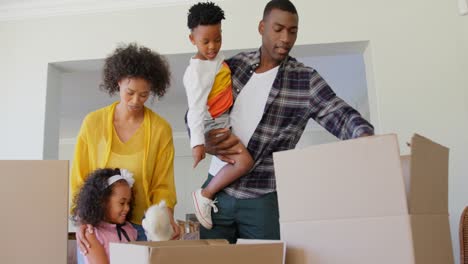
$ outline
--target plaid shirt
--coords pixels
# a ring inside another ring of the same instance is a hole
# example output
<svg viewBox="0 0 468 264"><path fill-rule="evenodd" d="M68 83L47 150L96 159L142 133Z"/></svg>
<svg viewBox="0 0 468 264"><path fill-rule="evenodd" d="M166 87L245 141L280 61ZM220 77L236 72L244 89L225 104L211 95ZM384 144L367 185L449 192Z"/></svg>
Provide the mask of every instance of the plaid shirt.
<svg viewBox="0 0 468 264"><path fill-rule="evenodd" d="M248 144L247 148L255 161L253 169L247 174L224 189L226 193L239 199L248 198L255 198L277 190L273 162L273 152L288 150L294 148L301 137L309 119L313 119L335 136L341 139L348 139L358 137L365 133L372 135L374 131L371 124L361 117L359 113L336 95L320 75L313 69L302 64L292 57L288 57L280 65L267 100L263 115ZM260 50L252 52L239 54L227 60L232 72L233 96L236 98L253 74L260 63Z"/></svg>

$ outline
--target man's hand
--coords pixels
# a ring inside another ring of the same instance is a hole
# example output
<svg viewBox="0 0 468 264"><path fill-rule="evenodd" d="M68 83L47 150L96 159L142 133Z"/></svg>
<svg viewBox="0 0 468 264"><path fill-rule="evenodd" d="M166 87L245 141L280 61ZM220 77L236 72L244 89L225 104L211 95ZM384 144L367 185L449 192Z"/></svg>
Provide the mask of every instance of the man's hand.
<svg viewBox="0 0 468 264"><path fill-rule="evenodd" d="M236 136L232 135L230 130L226 128L220 129L214 129L209 132L205 135L205 151L210 154L216 155L219 159L234 165L235 161L227 157L229 155L233 155L241 153L241 148L234 148L240 141Z"/></svg>
<svg viewBox="0 0 468 264"><path fill-rule="evenodd" d="M80 225L77 230L75 234L77 243L83 255L86 255L88 252L88 248L90 248L90 245L86 238L85 233L86 232L93 233L93 229L94 230L92 225L86 224L88 225Z"/></svg>
<svg viewBox="0 0 468 264"><path fill-rule="evenodd" d="M195 168L198 164L200 161L204 159L206 155L205 152L205 146L203 145L198 145L192 148L192 154L194 161L193 168Z"/></svg>

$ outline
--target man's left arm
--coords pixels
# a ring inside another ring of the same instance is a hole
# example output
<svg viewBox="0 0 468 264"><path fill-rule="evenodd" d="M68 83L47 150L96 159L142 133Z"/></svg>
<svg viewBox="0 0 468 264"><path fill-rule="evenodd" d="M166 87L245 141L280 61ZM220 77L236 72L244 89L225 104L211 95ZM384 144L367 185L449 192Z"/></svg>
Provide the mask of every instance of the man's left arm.
<svg viewBox="0 0 468 264"><path fill-rule="evenodd" d="M374 128L369 122L362 117L360 113L349 105L343 100L337 96L322 77L314 70L310 83L310 92L311 90L310 106L312 110L311 117L332 134L341 139L347 139L374 135Z"/></svg>

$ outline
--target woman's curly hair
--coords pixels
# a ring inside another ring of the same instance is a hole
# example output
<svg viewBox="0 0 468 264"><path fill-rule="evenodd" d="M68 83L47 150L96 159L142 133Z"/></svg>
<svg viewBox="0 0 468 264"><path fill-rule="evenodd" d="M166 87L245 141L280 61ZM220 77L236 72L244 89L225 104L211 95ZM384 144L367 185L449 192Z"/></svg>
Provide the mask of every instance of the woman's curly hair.
<svg viewBox="0 0 468 264"><path fill-rule="evenodd" d="M75 205L72 209L72 221L76 224L89 224L95 226L99 224L100 222L105 220L109 198L111 197L113 190L117 183L127 183L122 179L117 181L109 187L108 184L108 179L115 175L120 174L120 169L116 168L117 169L104 168L106 169L98 169L92 172L85 181L78 194L74 198L73 204ZM131 202L129 211L126 216L127 220L131 218L133 205ZM133 196L132 201L133 203Z"/></svg>
<svg viewBox="0 0 468 264"><path fill-rule="evenodd" d="M222 20L225 19L224 12L220 7L215 4L211 2L201 2L194 5L189 9L187 23L188 28L192 30L196 27L200 25L215 25L221 23Z"/></svg>
<svg viewBox="0 0 468 264"><path fill-rule="evenodd" d="M130 78L135 77L145 79L150 85L151 94L158 97L163 97L170 85L171 75L168 64L165 57L150 49L139 45L135 43L129 43L131 44L119 46L110 56L106 58L103 73L103 81L100 88L112 95L119 91L118 82L124 78Z"/></svg>

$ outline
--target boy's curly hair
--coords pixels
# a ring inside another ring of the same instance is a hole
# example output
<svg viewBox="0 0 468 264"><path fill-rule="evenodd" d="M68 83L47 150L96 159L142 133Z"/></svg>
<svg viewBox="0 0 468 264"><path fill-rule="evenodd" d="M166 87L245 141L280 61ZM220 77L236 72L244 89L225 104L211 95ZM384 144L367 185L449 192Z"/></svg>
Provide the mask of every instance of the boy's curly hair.
<svg viewBox="0 0 468 264"><path fill-rule="evenodd" d="M189 9L187 27L192 30L200 25L213 25L220 24L221 20L225 19L224 12L220 7L211 2L201 2L194 5Z"/></svg>
<svg viewBox="0 0 468 264"><path fill-rule="evenodd" d="M165 57L150 49L139 45L135 43L129 43L131 44L119 46L110 56L106 58L103 73L103 81L100 85L100 88L112 95L119 91L118 82L124 78L129 77L135 77L145 79L150 85L150 91L152 95L159 97L163 97L170 84L171 75L168 64Z"/></svg>
<svg viewBox="0 0 468 264"><path fill-rule="evenodd" d="M92 172L85 181L78 194L74 197L73 204L75 205L72 209L72 221L76 224L89 224L95 226L99 224L100 222L105 220L108 200L112 194L115 185L108 186L108 178L121 173L119 168L113 169L105 168L107 169L98 169ZM132 194L132 202L130 206L130 209L126 216L127 220L131 218L133 205L133 191ZM120 180L116 182L125 182L125 180Z"/></svg>

